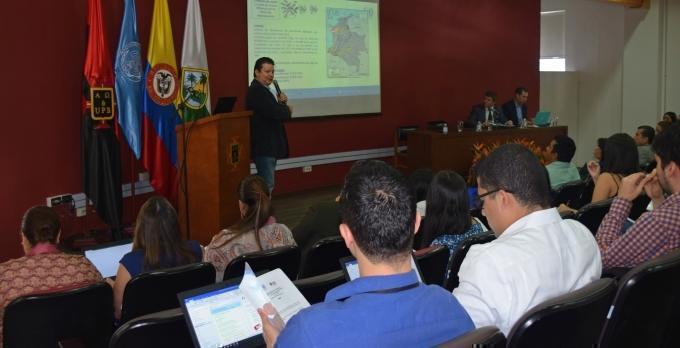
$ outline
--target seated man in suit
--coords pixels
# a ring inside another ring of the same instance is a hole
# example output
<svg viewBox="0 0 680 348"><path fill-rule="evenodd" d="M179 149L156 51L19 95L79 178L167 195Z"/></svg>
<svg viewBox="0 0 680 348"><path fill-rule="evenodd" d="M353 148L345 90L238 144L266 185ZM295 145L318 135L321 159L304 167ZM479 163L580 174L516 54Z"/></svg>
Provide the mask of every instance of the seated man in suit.
<svg viewBox="0 0 680 348"><path fill-rule="evenodd" d="M345 179L339 202L342 221L340 232L348 248L358 261L360 277L348 283L338 286L327 293L325 301L304 309L292 317L283 329L270 304L258 310L262 320L264 336L268 346L293 347L336 347L371 346L380 347L403 346L435 346L458 336L473 328L472 322L456 299L439 286L420 283L415 272L411 267L411 249L413 237L420 224L420 218L415 209L415 200L397 170L381 161L370 160L355 163ZM268 315L274 315L275 320L269 319Z"/></svg>
<svg viewBox="0 0 680 348"><path fill-rule="evenodd" d="M529 122L526 103L528 99L528 90L524 87L517 87L513 99L507 102L502 105L502 113L507 119L511 125L520 126L523 119L525 119Z"/></svg>
<svg viewBox="0 0 680 348"><path fill-rule="evenodd" d="M639 264L670 252L680 246L680 126L676 123L656 136L652 146L655 153L656 168L651 174L635 173L622 179L620 188L607 215L603 218L596 235L602 258L604 268L622 267L631 268ZM643 191L652 199L653 210L641 215L632 226L623 233L622 227L627 219L634 201Z"/></svg>
<svg viewBox="0 0 680 348"><path fill-rule="evenodd" d="M468 123L473 127L479 122L486 126L490 124L502 124L507 122L501 110L496 107L495 105L497 97L496 93L492 91L487 91L484 95L483 103L479 104L473 106L468 119Z"/></svg>
<svg viewBox="0 0 680 348"><path fill-rule="evenodd" d="M577 220L562 219L556 208L550 208L550 190L545 169L531 151L518 144L505 144L477 164L475 171L477 176L479 200L483 214L497 237L493 242L471 246L458 272L460 284L453 292L474 322L476 327L494 325L507 335L515 323L527 310L544 301L580 288L599 278L601 274L600 254L592 233Z"/></svg>

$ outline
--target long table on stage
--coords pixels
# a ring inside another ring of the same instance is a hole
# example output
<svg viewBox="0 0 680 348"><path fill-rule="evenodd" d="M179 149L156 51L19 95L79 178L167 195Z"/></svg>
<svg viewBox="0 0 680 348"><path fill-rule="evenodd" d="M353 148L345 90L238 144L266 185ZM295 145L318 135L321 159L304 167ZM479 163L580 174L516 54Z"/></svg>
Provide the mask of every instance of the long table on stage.
<svg viewBox="0 0 680 348"><path fill-rule="evenodd" d="M447 134L429 130L419 130L409 134L407 142L407 163L410 171L420 168L430 168L435 171L446 169L453 170L467 178L473 157L473 144L484 143L488 144L497 143L501 144L518 139L534 140L535 144L543 148L548 145L555 135L562 134L567 136L567 126L554 127L538 128L534 127L522 128L499 129L477 132L471 129L466 129L460 133L454 131Z"/></svg>

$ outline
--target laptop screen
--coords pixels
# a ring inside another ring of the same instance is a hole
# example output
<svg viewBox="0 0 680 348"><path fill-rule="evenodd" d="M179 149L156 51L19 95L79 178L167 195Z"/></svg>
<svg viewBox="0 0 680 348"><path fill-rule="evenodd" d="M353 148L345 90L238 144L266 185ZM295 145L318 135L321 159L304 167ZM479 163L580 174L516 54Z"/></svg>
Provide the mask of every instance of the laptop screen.
<svg viewBox="0 0 680 348"><path fill-rule="evenodd" d="M85 251L85 256L97 269L104 278L112 277L116 275L117 273L119 262L123 256L132 250L132 244L129 240L122 243L124 244L116 243L112 245L108 245Z"/></svg>
<svg viewBox="0 0 680 348"><path fill-rule="evenodd" d="M350 256L340 259L341 264L343 268L347 281L351 281L355 279L360 277L359 267L358 266L358 262L355 258ZM411 265L413 270L415 270L419 281L423 282L421 273L412 255L411 260Z"/></svg>
<svg viewBox="0 0 680 348"><path fill-rule="evenodd" d="M251 306L238 287L238 283L228 282L223 282L181 293L178 296L196 348L214 347L256 347L264 345L260 318L255 308Z"/></svg>

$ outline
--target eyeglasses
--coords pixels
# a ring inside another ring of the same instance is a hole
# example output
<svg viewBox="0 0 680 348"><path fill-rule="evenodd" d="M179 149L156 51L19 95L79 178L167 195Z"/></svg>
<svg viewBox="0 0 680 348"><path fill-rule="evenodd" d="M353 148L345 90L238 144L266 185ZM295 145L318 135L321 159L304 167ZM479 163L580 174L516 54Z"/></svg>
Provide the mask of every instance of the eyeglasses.
<svg viewBox="0 0 680 348"><path fill-rule="evenodd" d="M499 188L492 190L488 191L485 193L477 196L476 199L478 207L478 209L482 209L484 204L484 200L482 198L500 191L502 190L509 193L514 193L513 191L505 189L506 188Z"/></svg>

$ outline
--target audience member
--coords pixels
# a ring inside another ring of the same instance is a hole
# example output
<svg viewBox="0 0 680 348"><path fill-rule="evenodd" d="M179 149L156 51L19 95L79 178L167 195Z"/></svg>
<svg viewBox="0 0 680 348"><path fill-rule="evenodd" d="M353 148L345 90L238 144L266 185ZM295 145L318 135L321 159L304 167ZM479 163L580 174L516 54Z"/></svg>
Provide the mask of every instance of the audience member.
<svg viewBox="0 0 680 348"><path fill-rule="evenodd" d="M60 252L57 248L60 236L60 224L58 216L51 208L43 206L35 206L26 211L21 222L21 242L25 256L5 262L0 265L0 347L3 338L2 334L4 311L7 305L13 300L19 297L35 293L56 292L88 285L103 280L100 274L90 262L81 255L67 254Z"/></svg>
<svg viewBox="0 0 680 348"><path fill-rule="evenodd" d="M621 183L621 179L625 176L639 171L637 147L634 140L630 135L623 133L618 133L609 137L606 142L602 159L599 163L591 160L588 164L588 170L594 184L592 195L590 202L599 202L616 196ZM576 210L563 204L559 208L560 212L571 211Z"/></svg>
<svg viewBox="0 0 680 348"><path fill-rule="evenodd" d="M638 150L639 166L643 167L647 165L654 160L654 154L651 147L655 134L654 128L650 126L643 125L638 127L634 139Z"/></svg>
<svg viewBox="0 0 680 348"><path fill-rule="evenodd" d="M277 223L274 217L268 187L264 180L258 175L250 175L240 182L238 192L239 199L238 203L241 219L233 225L221 231L213 237L209 245L205 247L204 261L212 263L215 267L217 280L221 280L225 270L231 260L242 254L289 245L296 245L292 233L285 225Z"/></svg>
<svg viewBox="0 0 680 348"><path fill-rule="evenodd" d="M568 182L580 180L578 168L571 162L576 150L575 142L569 137L565 135L557 135L554 138L545 150L545 156L552 162L545 166L549 176L551 187L554 188Z"/></svg>
<svg viewBox="0 0 680 348"><path fill-rule="evenodd" d="M468 238L487 231L486 227L479 221L470 215L467 187L464 179L454 171L439 171L433 178L427 194L427 205L429 214L422 224L423 246L442 245L448 248L451 256L456 251L460 243Z"/></svg>
<svg viewBox="0 0 680 348"><path fill-rule="evenodd" d="M502 113L507 120L509 125L521 126L522 120L526 119L528 120L527 108L526 103L528 99L528 90L523 87L517 87L513 99L507 102L502 105Z"/></svg>
<svg viewBox="0 0 680 348"><path fill-rule="evenodd" d="M493 124L505 124L507 121L501 110L495 106L497 96L495 92L491 91L487 91L484 95L483 102L472 107L468 120L468 123L474 127L478 122L486 126Z"/></svg>
<svg viewBox="0 0 680 348"><path fill-rule="evenodd" d="M663 117L663 121L668 121L669 123L673 123L677 122L677 115L676 113L672 111L667 111L669 112L664 113Z"/></svg>
<svg viewBox="0 0 680 348"><path fill-rule="evenodd" d="M604 268L621 267L631 267L669 252L680 246L680 126L676 123L655 138L652 147L655 153L656 168L651 174L637 173L625 177L622 182L622 186L609 211L603 220L596 234ZM643 189L652 200L654 210L641 215L633 225L623 234L622 229L631 209L633 200L639 196ZM670 195L664 199L664 193Z"/></svg>
<svg viewBox="0 0 680 348"><path fill-rule="evenodd" d="M550 189L545 169L529 150L517 144L507 144L500 147L479 163L476 168L479 196L482 212L488 219L490 229L497 235L497 239L491 242L471 247L459 271L460 286L452 291L474 321L476 327L491 325L497 326L507 335L517 319L532 307L543 301L580 288L601 276L601 262L598 248L592 233L576 220L562 219L555 208L550 208Z"/></svg>
<svg viewBox="0 0 680 348"><path fill-rule="evenodd" d="M180 236L178 219L175 209L164 197L155 196L148 199L141 207L136 220L133 241L132 251L124 255L120 261L115 280L106 279L113 286L114 300L114 306L116 318L120 318L123 296L127 283L137 275L155 270L199 262L201 258L201 247L196 241L183 241Z"/></svg>
<svg viewBox="0 0 680 348"><path fill-rule="evenodd" d="M416 201L418 213L423 217L426 215L426 198L428 190L434 174L430 168L419 168L411 173L406 180L406 183Z"/></svg>
<svg viewBox="0 0 680 348"><path fill-rule="evenodd" d="M593 150L593 156L595 161L599 163L602 159L605 146L606 142L606 138L598 138L596 144L595 148ZM579 168L579 174L582 180L585 180L591 177L588 171L588 161L583 166Z"/></svg>
<svg viewBox="0 0 680 348"><path fill-rule="evenodd" d="M283 329L280 320L272 321L267 317L275 312L268 304L262 309L258 309L263 323L264 336L268 346L290 347L417 346L433 346L454 338L473 328L472 322L456 299L439 286L421 284L411 266L411 247L413 236L419 225L420 218L415 209L415 202L399 173L395 169L380 161L370 160L355 163L345 179L340 200L341 221L340 232L348 248L358 261L360 277L329 291L324 302L302 310L290 319Z"/></svg>
<svg viewBox="0 0 680 348"><path fill-rule="evenodd" d="M658 135L667 129L673 122L665 120L658 122L655 129L656 135Z"/></svg>

